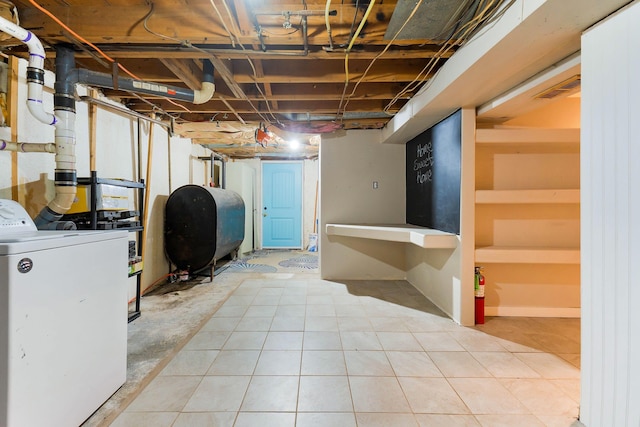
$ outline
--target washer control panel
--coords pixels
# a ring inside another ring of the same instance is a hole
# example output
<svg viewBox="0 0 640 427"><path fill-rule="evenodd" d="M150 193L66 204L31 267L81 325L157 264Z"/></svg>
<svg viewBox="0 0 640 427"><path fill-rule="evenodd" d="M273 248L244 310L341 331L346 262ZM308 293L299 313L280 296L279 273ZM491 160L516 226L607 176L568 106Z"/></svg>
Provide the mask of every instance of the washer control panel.
<svg viewBox="0 0 640 427"><path fill-rule="evenodd" d="M26 211L20 204L12 200L0 199L0 235L7 233L37 231L35 224Z"/></svg>

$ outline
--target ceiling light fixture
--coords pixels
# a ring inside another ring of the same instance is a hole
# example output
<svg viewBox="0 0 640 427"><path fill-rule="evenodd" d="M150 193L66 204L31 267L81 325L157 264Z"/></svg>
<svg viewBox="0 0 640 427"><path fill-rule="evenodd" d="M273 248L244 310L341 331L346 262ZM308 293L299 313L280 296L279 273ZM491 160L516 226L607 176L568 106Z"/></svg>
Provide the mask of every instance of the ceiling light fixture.
<svg viewBox="0 0 640 427"><path fill-rule="evenodd" d="M291 150L296 151L300 148L300 144L299 140L295 139L293 139L288 142L288 143Z"/></svg>

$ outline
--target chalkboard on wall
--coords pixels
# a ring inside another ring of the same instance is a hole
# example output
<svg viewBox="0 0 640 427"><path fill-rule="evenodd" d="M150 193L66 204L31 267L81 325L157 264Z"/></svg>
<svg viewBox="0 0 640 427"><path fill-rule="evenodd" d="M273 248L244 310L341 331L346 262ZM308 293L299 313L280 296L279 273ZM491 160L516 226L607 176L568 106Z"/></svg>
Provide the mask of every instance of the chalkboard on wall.
<svg viewBox="0 0 640 427"><path fill-rule="evenodd" d="M458 234L460 233L461 150L461 112L460 110L450 116L411 140L406 145L406 223Z"/></svg>

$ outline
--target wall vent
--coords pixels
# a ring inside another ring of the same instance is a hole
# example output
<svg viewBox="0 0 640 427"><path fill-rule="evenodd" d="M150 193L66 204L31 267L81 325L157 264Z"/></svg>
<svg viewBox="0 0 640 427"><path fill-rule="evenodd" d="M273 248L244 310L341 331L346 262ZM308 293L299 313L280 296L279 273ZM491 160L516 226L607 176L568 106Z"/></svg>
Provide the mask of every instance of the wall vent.
<svg viewBox="0 0 640 427"><path fill-rule="evenodd" d="M535 99L551 99L560 96L567 96L576 92L580 90L581 84L581 75L574 75L568 79L561 82L553 86L534 96Z"/></svg>

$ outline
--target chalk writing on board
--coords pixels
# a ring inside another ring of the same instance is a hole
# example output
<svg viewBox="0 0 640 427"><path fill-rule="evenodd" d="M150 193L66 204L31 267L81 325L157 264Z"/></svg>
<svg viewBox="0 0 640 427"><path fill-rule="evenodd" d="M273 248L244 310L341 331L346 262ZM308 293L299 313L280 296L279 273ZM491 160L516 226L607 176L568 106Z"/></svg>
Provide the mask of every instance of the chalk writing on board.
<svg viewBox="0 0 640 427"><path fill-rule="evenodd" d="M432 140L426 143L417 145L417 155L413 165L413 169L416 173L416 181L419 185L425 182L431 182L433 178L433 170L432 168L434 163L433 152L433 147Z"/></svg>
<svg viewBox="0 0 640 427"><path fill-rule="evenodd" d="M410 224L460 234L461 142L461 109L407 142L405 151L406 205L406 222Z"/></svg>

